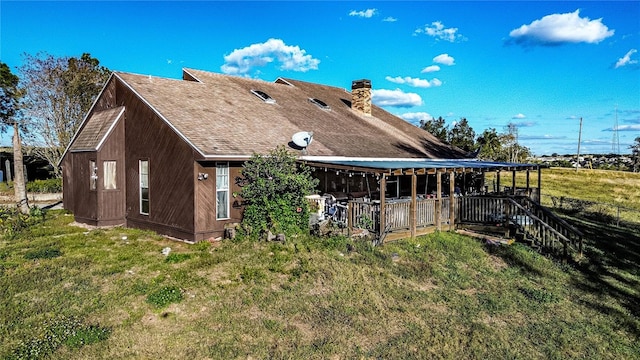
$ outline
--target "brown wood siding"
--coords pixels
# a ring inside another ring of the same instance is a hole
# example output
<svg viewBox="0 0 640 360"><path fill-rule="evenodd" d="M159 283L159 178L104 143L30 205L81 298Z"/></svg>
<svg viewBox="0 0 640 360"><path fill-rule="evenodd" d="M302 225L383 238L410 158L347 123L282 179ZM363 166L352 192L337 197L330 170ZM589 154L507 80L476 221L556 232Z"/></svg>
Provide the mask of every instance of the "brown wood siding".
<svg viewBox="0 0 640 360"><path fill-rule="evenodd" d="M242 200L239 196L233 197L234 192L238 193L242 190L235 180L241 175L242 163L234 162L229 162L229 180L230 218L222 221L216 221L216 161L208 161L206 162L196 162L194 168L194 174L196 193L195 201L196 217L196 240L203 240L212 237L219 237L223 236L225 223L239 223L242 218ZM208 179L200 181L196 180L199 173L204 173L208 174Z"/></svg>
<svg viewBox="0 0 640 360"><path fill-rule="evenodd" d="M103 110L113 108L117 106L116 101L116 81L110 81L107 85L102 93L100 97L97 101L93 109L94 112Z"/></svg>
<svg viewBox="0 0 640 360"><path fill-rule="evenodd" d="M96 152L73 152L66 155L63 166L64 185L64 208L73 212L76 221L93 224L97 221L97 190L89 190L90 184L90 160L96 160L97 156Z"/></svg>
<svg viewBox="0 0 640 360"><path fill-rule="evenodd" d="M62 172L62 178L63 200L63 208L69 211L74 212L75 199L74 198L74 185L73 168L74 170L73 161L73 156L67 154L64 158L61 164Z"/></svg>
<svg viewBox="0 0 640 360"><path fill-rule="evenodd" d="M98 215L98 223L101 225L109 225L124 224L125 220L125 164L124 143L125 139L124 135L125 123L124 119L120 119L111 133L98 151L98 207L97 211ZM116 189L104 190L104 161L116 161Z"/></svg>
<svg viewBox="0 0 640 360"><path fill-rule="evenodd" d="M126 159L125 163L126 209L127 225L145 228L163 233L170 229L177 234L194 234L194 183L193 172L194 154L192 148L184 141L144 103L137 98L126 86L118 82L116 89L118 96L117 105L124 105L126 109L125 118L125 145ZM139 160L149 160L149 215L140 214L139 193Z"/></svg>

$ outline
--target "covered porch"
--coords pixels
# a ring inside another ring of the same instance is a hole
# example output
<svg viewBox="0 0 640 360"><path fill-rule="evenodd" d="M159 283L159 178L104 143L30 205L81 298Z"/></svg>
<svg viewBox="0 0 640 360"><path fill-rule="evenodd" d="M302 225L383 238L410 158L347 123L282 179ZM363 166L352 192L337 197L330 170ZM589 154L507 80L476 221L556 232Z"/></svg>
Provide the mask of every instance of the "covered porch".
<svg viewBox="0 0 640 360"><path fill-rule="evenodd" d="M464 208L467 213L485 212L482 218L486 220L504 215L500 209L482 209L481 202L475 208L469 199L497 195L515 195L528 197L539 203L540 185L540 169L539 165L482 161L470 159L459 160L405 159L363 159L317 158L304 160L306 164L314 169L313 175L320 180L319 188L323 196L325 215L343 225L351 234L358 228L367 230L381 240L389 241L418 236L438 230L453 230L462 219L460 212L460 199L467 199ZM525 186L520 188L516 186L517 173L525 173ZM495 173L495 180L488 184L485 178L486 173ZM536 173L535 184L532 184L532 172Z"/></svg>

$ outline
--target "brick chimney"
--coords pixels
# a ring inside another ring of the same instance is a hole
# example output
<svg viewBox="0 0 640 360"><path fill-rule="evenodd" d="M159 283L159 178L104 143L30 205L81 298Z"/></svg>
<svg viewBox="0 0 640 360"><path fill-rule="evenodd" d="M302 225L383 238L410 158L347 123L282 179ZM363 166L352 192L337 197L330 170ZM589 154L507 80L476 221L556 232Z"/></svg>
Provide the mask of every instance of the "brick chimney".
<svg viewBox="0 0 640 360"><path fill-rule="evenodd" d="M359 80L352 81L352 99L351 108L367 116L371 116L371 80L363 79Z"/></svg>

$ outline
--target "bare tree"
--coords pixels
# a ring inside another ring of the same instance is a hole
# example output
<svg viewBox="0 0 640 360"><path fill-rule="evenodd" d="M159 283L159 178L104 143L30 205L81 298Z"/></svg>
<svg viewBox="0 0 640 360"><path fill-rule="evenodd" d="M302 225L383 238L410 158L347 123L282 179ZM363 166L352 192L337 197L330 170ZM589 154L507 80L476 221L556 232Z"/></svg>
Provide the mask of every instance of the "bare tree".
<svg viewBox="0 0 640 360"><path fill-rule="evenodd" d="M109 70L99 65L99 61L86 53L79 58L71 57L57 57L44 53L40 53L34 56L26 53L24 63L20 70L22 77L22 86L25 91L25 114L28 118L30 131L28 140L34 147L34 152L39 156L47 160L52 167L56 176L61 175L58 165L62 155L109 75Z"/></svg>
<svg viewBox="0 0 640 360"><path fill-rule="evenodd" d="M504 135L504 142L509 151L509 162L516 162L519 158L518 133L518 129L517 125L513 123L509 123L505 128L506 133Z"/></svg>
<svg viewBox="0 0 640 360"><path fill-rule="evenodd" d="M22 146L20 135L20 128L17 118L19 107L19 101L22 94L18 87L19 79L16 75L12 74L10 68L4 63L0 62L0 125L2 132L6 131L6 126L12 126L14 133L12 142L14 159L14 188L15 200L21 212L28 213L29 209L24 173Z"/></svg>

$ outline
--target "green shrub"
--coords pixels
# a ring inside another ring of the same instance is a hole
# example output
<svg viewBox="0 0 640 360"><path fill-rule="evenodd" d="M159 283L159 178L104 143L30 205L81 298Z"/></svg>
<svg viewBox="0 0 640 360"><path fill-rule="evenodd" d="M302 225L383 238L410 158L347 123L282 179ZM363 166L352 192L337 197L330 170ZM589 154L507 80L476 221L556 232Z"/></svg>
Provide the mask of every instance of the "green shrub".
<svg viewBox="0 0 640 360"><path fill-rule="evenodd" d="M171 253L165 258L165 262L170 263L178 263L182 262L191 258L191 254L183 253Z"/></svg>
<svg viewBox="0 0 640 360"><path fill-rule="evenodd" d="M267 155L254 154L243 166L240 183L242 187L241 196L245 204L242 226L247 235L254 239L270 230L273 234L282 233L289 235L302 232L308 232L309 212L309 205L305 197L313 192L318 181L312 178L310 170L307 166L297 164L296 157L283 146L279 146Z"/></svg>
<svg viewBox="0 0 640 360"><path fill-rule="evenodd" d="M102 327L95 325L86 325L79 319L75 317L65 317L52 321L43 323L44 331L40 334L27 341L23 341L8 357L8 359L33 359L46 358L53 353L60 347L64 345L75 348L105 340L110 336L111 332L109 328Z"/></svg>
<svg viewBox="0 0 640 360"><path fill-rule="evenodd" d="M180 288L175 286L165 286L155 291L154 291L147 296L147 302L153 305L157 308L163 308L167 306L172 303L176 303L182 301L183 297L182 292Z"/></svg>
<svg viewBox="0 0 640 360"><path fill-rule="evenodd" d="M41 223L44 219L45 214L43 210L37 207L31 208L29 214L22 214L17 207L0 207L0 230L6 239L13 239L23 231L34 225Z"/></svg>
<svg viewBox="0 0 640 360"><path fill-rule="evenodd" d="M79 348L83 346L99 342L108 339L108 338L112 330L94 325L82 327L75 331L72 335L67 338L64 344L72 348Z"/></svg>
<svg viewBox="0 0 640 360"><path fill-rule="evenodd" d="M25 253L24 258L29 260L36 259L47 259L54 258L58 257L62 255L62 253L59 249L55 248L44 248L40 249L37 249L29 251Z"/></svg>
<svg viewBox="0 0 640 360"><path fill-rule="evenodd" d="M55 193L62 192L62 178L55 178L53 179L39 180L35 180L27 182L26 186L27 192L40 193Z"/></svg>
<svg viewBox="0 0 640 360"><path fill-rule="evenodd" d="M527 288L520 288L520 292L528 299L540 303L557 303L560 299L556 294L543 290Z"/></svg>

